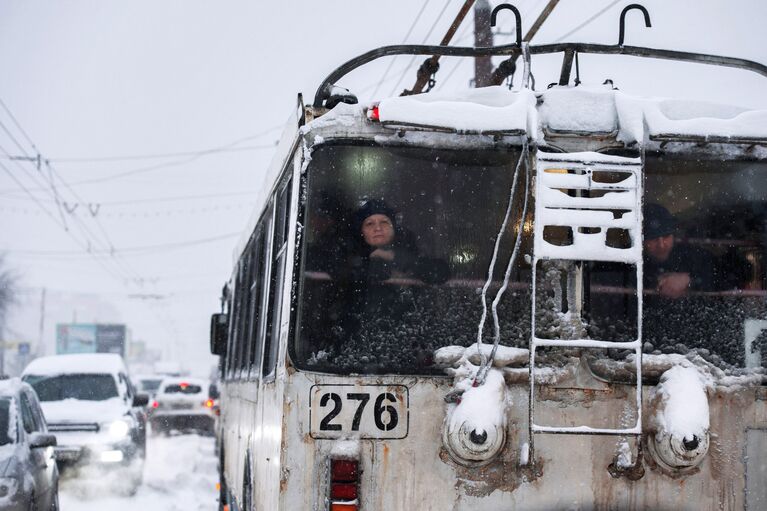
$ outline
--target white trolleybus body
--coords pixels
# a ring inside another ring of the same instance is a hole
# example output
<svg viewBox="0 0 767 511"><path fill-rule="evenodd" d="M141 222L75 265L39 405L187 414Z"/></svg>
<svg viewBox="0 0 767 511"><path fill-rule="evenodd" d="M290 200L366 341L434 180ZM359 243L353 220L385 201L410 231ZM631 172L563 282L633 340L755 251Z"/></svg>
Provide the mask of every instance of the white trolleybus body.
<svg viewBox="0 0 767 511"><path fill-rule="evenodd" d="M739 59L625 46L570 44L531 46L521 42L496 48L400 46L377 49L342 66L322 84L312 106L299 105L297 121L288 126L269 174L272 185L235 257L235 268L222 296L223 311L212 318L211 351L222 356L220 440L221 506L229 509L332 510L691 509L764 509L767 504L767 394L763 371L767 325L765 258L767 233L767 112L681 101L636 99L611 87L570 86L570 71L577 53L621 54L741 67L767 76L766 67ZM348 71L377 57L397 54L465 56L504 55L519 63L523 88L477 88L457 98L424 94L386 99L370 107L359 105L331 85ZM530 86L530 61L548 52L564 54L560 82L540 92Z"/></svg>

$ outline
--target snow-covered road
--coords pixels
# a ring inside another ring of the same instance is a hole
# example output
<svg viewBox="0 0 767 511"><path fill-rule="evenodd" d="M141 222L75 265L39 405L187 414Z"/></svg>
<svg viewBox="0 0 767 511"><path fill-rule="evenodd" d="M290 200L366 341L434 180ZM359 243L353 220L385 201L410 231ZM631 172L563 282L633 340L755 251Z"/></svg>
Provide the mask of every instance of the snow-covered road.
<svg viewBox="0 0 767 511"><path fill-rule="evenodd" d="M150 509L161 509L171 511L215 510L217 505L215 485L217 478L213 438L188 435L161 437L151 435L148 439L147 457L142 485L134 496L127 497L113 491L102 481L62 480L60 491L60 507L66 511L93 511L107 509L111 511L140 511Z"/></svg>

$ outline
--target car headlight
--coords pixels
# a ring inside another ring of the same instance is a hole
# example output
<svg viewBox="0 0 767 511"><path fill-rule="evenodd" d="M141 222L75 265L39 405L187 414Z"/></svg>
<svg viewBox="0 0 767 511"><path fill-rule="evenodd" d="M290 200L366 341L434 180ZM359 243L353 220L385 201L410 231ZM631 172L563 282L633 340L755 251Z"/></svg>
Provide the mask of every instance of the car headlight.
<svg viewBox="0 0 767 511"><path fill-rule="evenodd" d="M16 479L10 478L0 478L0 498L4 498L9 496L13 496L16 492L18 487L18 483Z"/></svg>
<svg viewBox="0 0 767 511"><path fill-rule="evenodd" d="M109 436L116 439L120 439L128 435L130 428L130 424L124 420L119 420L104 424Z"/></svg>

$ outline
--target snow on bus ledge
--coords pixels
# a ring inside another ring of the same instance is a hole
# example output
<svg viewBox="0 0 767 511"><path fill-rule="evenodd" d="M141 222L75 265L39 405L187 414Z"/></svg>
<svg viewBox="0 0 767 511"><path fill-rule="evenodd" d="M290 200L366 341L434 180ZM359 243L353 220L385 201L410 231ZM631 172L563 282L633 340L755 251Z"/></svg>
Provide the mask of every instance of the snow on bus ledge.
<svg viewBox="0 0 767 511"><path fill-rule="evenodd" d="M442 367L447 367L456 366L464 357L474 365L479 365L481 361L480 352L476 343L468 347L456 346L448 346L440 348L435 351L434 358L435 365ZM529 350L522 348L518 348L499 345L492 364L496 367L517 366L522 365L527 363L529 359ZM493 348L493 343L483 343L480 350L486 355L484 356L489 357Z"/></svg>
<svg viewBox="0 0 767 511"><path fill-rule="evenodd" d="M455 93L433 93L383 99L379 104L379 117L383 124L409 124L455 130L461 132L489 132L525 130L536 140L542 139L544 129L566 132L601 133L617 133L618 140L628 143L645 141L645 128L649 136L665 134L702 137L730 137L767 139L767 110L749 110L742 107L681 99L636 97L611 88L597 86L557 87L541 92L523 91L510 91L501 85ZM352 109L342 108L332 121L353 123Z"/></svg>

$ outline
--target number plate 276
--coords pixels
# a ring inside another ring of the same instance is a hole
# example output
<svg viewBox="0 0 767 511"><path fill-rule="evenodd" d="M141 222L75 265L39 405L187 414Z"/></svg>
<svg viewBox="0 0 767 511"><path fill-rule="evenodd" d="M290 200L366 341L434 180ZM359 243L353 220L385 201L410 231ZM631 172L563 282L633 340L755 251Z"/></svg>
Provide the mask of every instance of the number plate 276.
<svg viewBox="0 0 767 511"><path fill-rule="evenodd" d="M401 439L407 437L409 424L409 402L408 387L401 385L315 385L311 387L310 414L310 434L312 438L352 438L375 439Z"/></svg>

